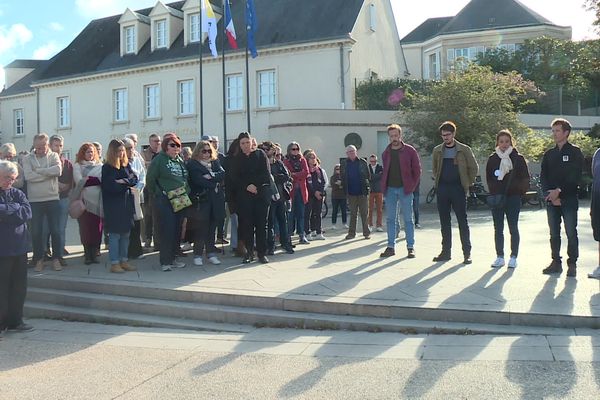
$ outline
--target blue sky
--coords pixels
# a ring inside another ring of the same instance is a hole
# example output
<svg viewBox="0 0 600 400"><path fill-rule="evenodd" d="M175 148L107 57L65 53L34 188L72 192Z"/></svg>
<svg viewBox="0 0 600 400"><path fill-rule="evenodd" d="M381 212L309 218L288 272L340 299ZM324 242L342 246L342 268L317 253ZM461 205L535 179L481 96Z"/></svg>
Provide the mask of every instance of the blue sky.
<svg viewBox="0 0 600 400"><path fill-rule="evenodd" d="M93 19L122 13L128 7L136 9L154 6L156 0L0 0L0 89L4 83L3 67L15 59L45 59L50 58L70 43L83 28ZM591 27L593 14L582 9L583 0L519 0L556 24L573 26L574 40L596 37ZM391 0L401 38L426 19L432 17L455 15L470 0Z"/></svg>

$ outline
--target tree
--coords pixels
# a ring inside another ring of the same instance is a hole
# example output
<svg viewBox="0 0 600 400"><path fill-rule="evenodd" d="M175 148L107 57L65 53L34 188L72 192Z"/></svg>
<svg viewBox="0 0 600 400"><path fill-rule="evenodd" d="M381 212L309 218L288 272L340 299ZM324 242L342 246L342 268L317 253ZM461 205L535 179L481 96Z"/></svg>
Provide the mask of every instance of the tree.
<svg viewBox="0 0 600 400"><path fill-rule="evenodd" d="M446 120L453 120L458 126L457 139L474 147L479 154L487 154L494 148L496 135L499 130L507 128L516 134L525 133L529 128L519 121L517 114L524 106L534 100L539 92L533 83L524 79L516 72L502 73L495 73L489 68L472 64L463 71L452 71L426 94L414 96L412 109L402 107L401 111L412 131L411 141L415 142L418 146L430 149L440 141L438 127L440 123Z"/></svg>
<svg viewBox="0 0 600 400"><path fill-rule="evenodd" d="M595 16L596 18L593 24L596 27L596 31L600 33L600 0L585 0L584 5L589 11L591 11L595 12Z"/></svg>
<svg viewBox="0 0 600 400"><path fill-rule="evenodd" d="M432 86L435 82L404 79L389 79L385 80L375 79L371 79L360 83L357 87L355 92L356 100L356 108L363 110L397 110L400 105L410 107L415 94L425 92L428 87Z"/></svg>

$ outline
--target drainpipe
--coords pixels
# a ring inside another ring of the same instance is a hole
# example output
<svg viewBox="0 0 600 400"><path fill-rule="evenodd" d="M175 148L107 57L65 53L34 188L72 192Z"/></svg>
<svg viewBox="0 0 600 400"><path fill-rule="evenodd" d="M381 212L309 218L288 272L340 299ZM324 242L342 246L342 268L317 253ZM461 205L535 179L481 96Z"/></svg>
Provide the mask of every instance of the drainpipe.
<svg viewBox="0 0 600 400"><path fill-rule="evenodd" d="M39 92L39 88L37 88L35 89L36 93L36 127L37 129L35 134L41 133L40 132L40 125L41 127L40 120L40 105Z"/></svg>
<svg viewBox="0 0 600 400"><path fill-rule="evenodd" d="M346 103L345 94L345 86L344 69L345 71L344 64L344 51L343 44L340 44L340 71L341 93L341 109L345 109L345 101Z"/></svg>

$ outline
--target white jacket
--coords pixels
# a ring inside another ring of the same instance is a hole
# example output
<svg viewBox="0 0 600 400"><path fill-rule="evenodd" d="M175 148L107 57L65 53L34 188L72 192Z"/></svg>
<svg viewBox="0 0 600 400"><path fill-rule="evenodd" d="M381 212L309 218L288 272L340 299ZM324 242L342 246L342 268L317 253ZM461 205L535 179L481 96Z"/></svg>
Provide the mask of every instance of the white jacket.
<svg viewBox="0 0 600 400"><path fill-rule="evenodd" d="M39 202L50 201L59 199L59 191L58 178L62 172L62 163L58 154L48 150L45 156L38 157L34 150L23 159L23 167L25 179L27 183L27 195L29 202Z"/></svg>

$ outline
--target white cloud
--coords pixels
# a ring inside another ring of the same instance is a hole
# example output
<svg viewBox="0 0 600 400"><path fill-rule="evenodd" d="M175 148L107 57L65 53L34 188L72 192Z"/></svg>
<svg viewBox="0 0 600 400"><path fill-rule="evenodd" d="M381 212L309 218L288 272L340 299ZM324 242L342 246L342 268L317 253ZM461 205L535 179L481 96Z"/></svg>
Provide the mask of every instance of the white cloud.
<svg viewBox="0 0 600 400"><path fill-rule="evenodd" d="M60 49L59 45L55 41L51 41L36 49L33 54L32 59L40 59L45 60L50 58L56 54Z"/></svg>
<svg viewBox="0 0 600 400"><path fill-rule="evenodd" d="M51 22L49 25L49 26L51 30L59 32L64 30L64 26L61 24L57 22Z"/></svg>
<svg viewBox="0 0 600 400"><path fill-rule="evenodd" d="M11 49L25 45L28 42L33 38L32 32L23 24L14 24L7 28L4 26L0 26L0 54L1 54Z"/></svg>
<svg viewBox="0 0 600 400"><path fill-rule="evenodd" d="M75 1L78 12L83 16L87 18L93 19L105 17L122 13L128 7L134 10L144 8L151 7L155 5L157 1L155 0L77 0Z"/></svg>

